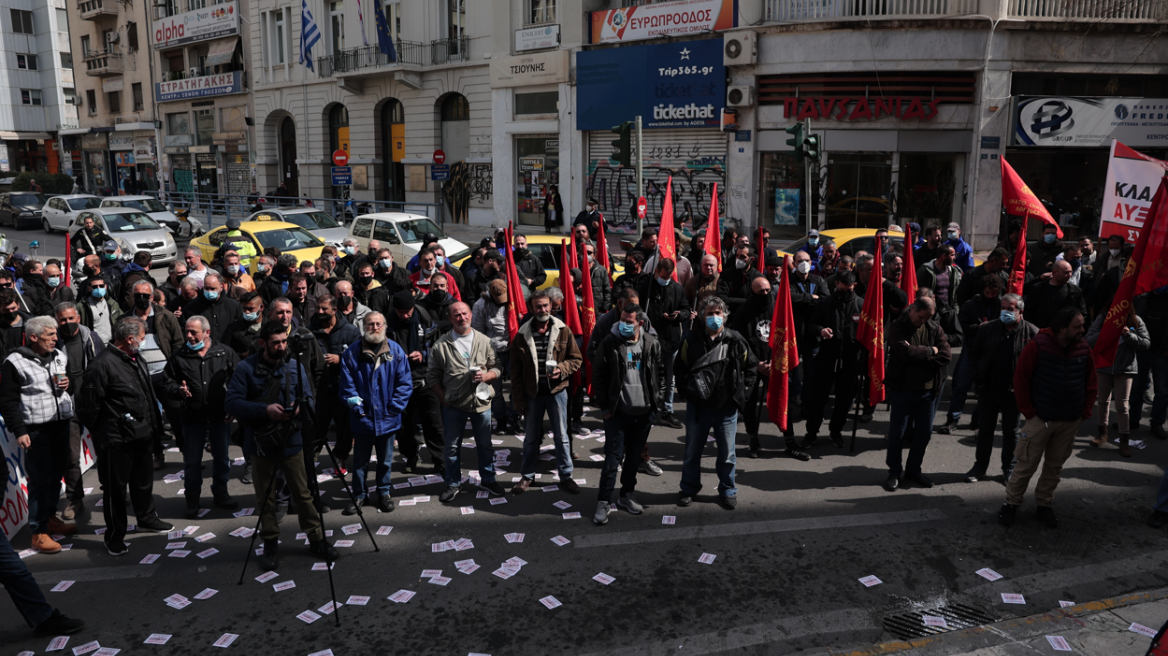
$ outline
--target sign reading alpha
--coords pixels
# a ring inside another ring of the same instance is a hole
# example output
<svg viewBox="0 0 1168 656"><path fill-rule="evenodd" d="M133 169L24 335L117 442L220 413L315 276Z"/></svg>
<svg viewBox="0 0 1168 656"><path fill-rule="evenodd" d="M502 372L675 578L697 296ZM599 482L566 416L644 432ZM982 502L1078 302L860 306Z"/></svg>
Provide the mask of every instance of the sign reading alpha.
<svg viewBox="0 0 1168 656"><path fill-rule="evenodd" d="M178 45L239 34L239 15L237 3L233 1L215 5L160 19L154 23L150 39L155 49L169 48Z"/></svg>

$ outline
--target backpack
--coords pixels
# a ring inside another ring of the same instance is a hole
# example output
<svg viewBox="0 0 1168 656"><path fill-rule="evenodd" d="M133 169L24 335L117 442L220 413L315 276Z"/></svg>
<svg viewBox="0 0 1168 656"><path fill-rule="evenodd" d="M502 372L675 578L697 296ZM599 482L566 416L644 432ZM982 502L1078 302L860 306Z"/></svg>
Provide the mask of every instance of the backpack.
<svg viewBox="0 0 1168 656"><path fill-rule="evenodd" d="M702 355L691 367L690 374L686 381L686 397L698 401L709 401L714 397L717 386L724 380L724 368L728 350L727 344L724 340L718 346Z"/></svg>

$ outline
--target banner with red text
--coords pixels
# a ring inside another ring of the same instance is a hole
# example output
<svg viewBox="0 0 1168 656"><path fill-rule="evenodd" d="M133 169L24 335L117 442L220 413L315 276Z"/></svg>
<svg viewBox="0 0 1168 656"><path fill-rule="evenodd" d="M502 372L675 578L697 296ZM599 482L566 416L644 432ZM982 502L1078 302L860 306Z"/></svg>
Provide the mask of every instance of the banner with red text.
<svg viewBox="0 0 1168 656"><path fill-rule="evenodd" d="M1117 141L1112 141L1111 152L1104 190L1099 237L1104 240L1113 235L1122 236L1128 244L1135 242L1147 217L1153 197L1168 166L1168 162L1155 159L1138 152Z"/></svg>
<svg viewBox="0 0 1168 656"><path fill-rule="evenodd" d="M18 445L15 435L8 431L0 418L0 448L7 463L8 475L4 500L0 507L0 528L10 540L27 522L28 512L26 461L26 452ZM95 451L89 432L83 429L82 434L82 443L81 466L83 472L92 467L95 461Z"/></svg>
<svg viewBox="0 0 1168 656"><path fill-rule="evenodd" d="M737 0L681 0L674 2L667 2L591 12L591 43L617 43L669 36L680 36L702 34L737 27Z"/></svg>

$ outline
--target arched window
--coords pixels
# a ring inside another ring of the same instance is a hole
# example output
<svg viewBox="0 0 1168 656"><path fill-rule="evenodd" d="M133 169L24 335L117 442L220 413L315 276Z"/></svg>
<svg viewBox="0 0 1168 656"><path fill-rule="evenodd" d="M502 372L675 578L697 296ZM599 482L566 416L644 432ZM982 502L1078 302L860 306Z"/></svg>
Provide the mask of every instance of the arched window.
<svg viewBox="0 0 1168 656"><path fill-rule="evenodd" d="M405 198L404 192L405 188L404 166L401 161L405 152L404 108L401 102L395 99L390 99L381 108L382 160L384 166L383 187L385 200L404 202Z"/></svg>
<svg viewBox="0 0 1168 656"><path fill-rule="evenodd" d="M466 98L460 94L452 94L443 101L441 113L441 120L448 121L469 120L469 104Z"/></svg>

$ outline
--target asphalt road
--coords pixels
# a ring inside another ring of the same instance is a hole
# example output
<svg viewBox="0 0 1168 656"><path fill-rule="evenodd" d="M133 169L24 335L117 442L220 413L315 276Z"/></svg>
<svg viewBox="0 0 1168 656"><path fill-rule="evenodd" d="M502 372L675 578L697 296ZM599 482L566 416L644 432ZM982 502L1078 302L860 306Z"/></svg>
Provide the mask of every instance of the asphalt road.
<svg viewBox="0 0 1168 656"><path fill-rule="evenodd" d="M639 476L638 499L648 506L642 517L616 511L605 528L592 525L602 446L595 437L577 442L582 495L533 490L494 506L470 489L447 506L437 501L441 483L393 490L399 507L388 515L365 509L370 528L394 527L373 546L364 531L346 537L341 528L358 520L340 515L345 493L336 479L322 484L333 510L324 517L334 539L352 539L333 571L337 599L368 595L368 605L340 607L341 628L319 610L331 600L327 572L311 570L314 560L296 538L295 515L284 519L280 577L263 584L254 558L237 586L249 540L228 533L256 522L216 508L196 521L183 520L182 482L163 484L161 475L181 470L179 454L171 451L154 487L162 517L190 530L185 558L167 557L167 535L131 534L129 557L110 558L95 530L103 524L100 508L84 517L70 552L26 558L52 603L90 623L66 648L94 641L127 653L202 654L226 632L239 636L228 649L250 654L311 654L330 648L334 654L730 654L844 653L898 637L884 627L888 617L965 605L991 622L1057 610L1060 601L1087 601L1168 585L1167 536L1142 525L1168 457L1168 445L1137 433L1149 443L1129 460L1120 458L1115 448L1087 449L1089 427L1084 426L1056 497L1061 528L1046 530L1034 520L1032 496L1010 530L995 523L1005 493L1000 479L972 484L961 482L973 459L971 432L933 438L924 467L939 485L883 492L885 408L859 429L855 454L820 441L807 464L784 458L774 426L764 432L764 458L752 460L739 450L739 509L726 511L716 501L711 447L706 452L702 494L689 509L676 506L683 447L683 431L653 428L649 447L666 474L658 478ZM7 653L44 651L51 638L36 638L1 601L0 640ZM504 486L518 475L521 440L496 436L511 453ZM233 466L230 490L244 506L255 506L254 491L237 480L242 468ZM491 573L513 556L528 563L506 581ZM434 553L432 545L466 538L474 543L468 550ZM538 486L554 482L552 462L540 461ZM450 583L437 586L421 576L424 569L440 569ZM163 601L174 593L193 599L188 607L174 610ZM142 644L154 633L173 635L164 647ZM463 575L453 563L472 558L480 569ZM1001 593L1024 594L1025 605L1003 603ZM988 567L1005 577L992 583L975 573ZM386 599L402 589L416 594L404 604ZM310 625L296 617L309 609L324 616ZM586 413L585 426L602 429L596 411ZM475 461L474 449L464 449L464 475ZM876 575L883 583L867 588L858 579ZM206 588L219 591L207 601L192 598ZM28 547L27 530L13 540L18 549ZM62 593L48 590L66 580L77 581ZM616 579L607 586L592 579L600 572ZM539 602L550 595L563 605L550 609ZM275 592L272 585L294 580L295 588ZM163 555L153 565L138 564L148 554ZM427 498L413 506L399 505L417 494ZM524 533L523 542L508 543L507 533ZM219 551L204 559L195 554L211 546ZM95 471L88 472L85 485L97 487ZM406 483L408 476L395 471L393 483ZM698 562L704 553L716 556L712 564ZM89 509L101 497L86 496Z"/></svg>

